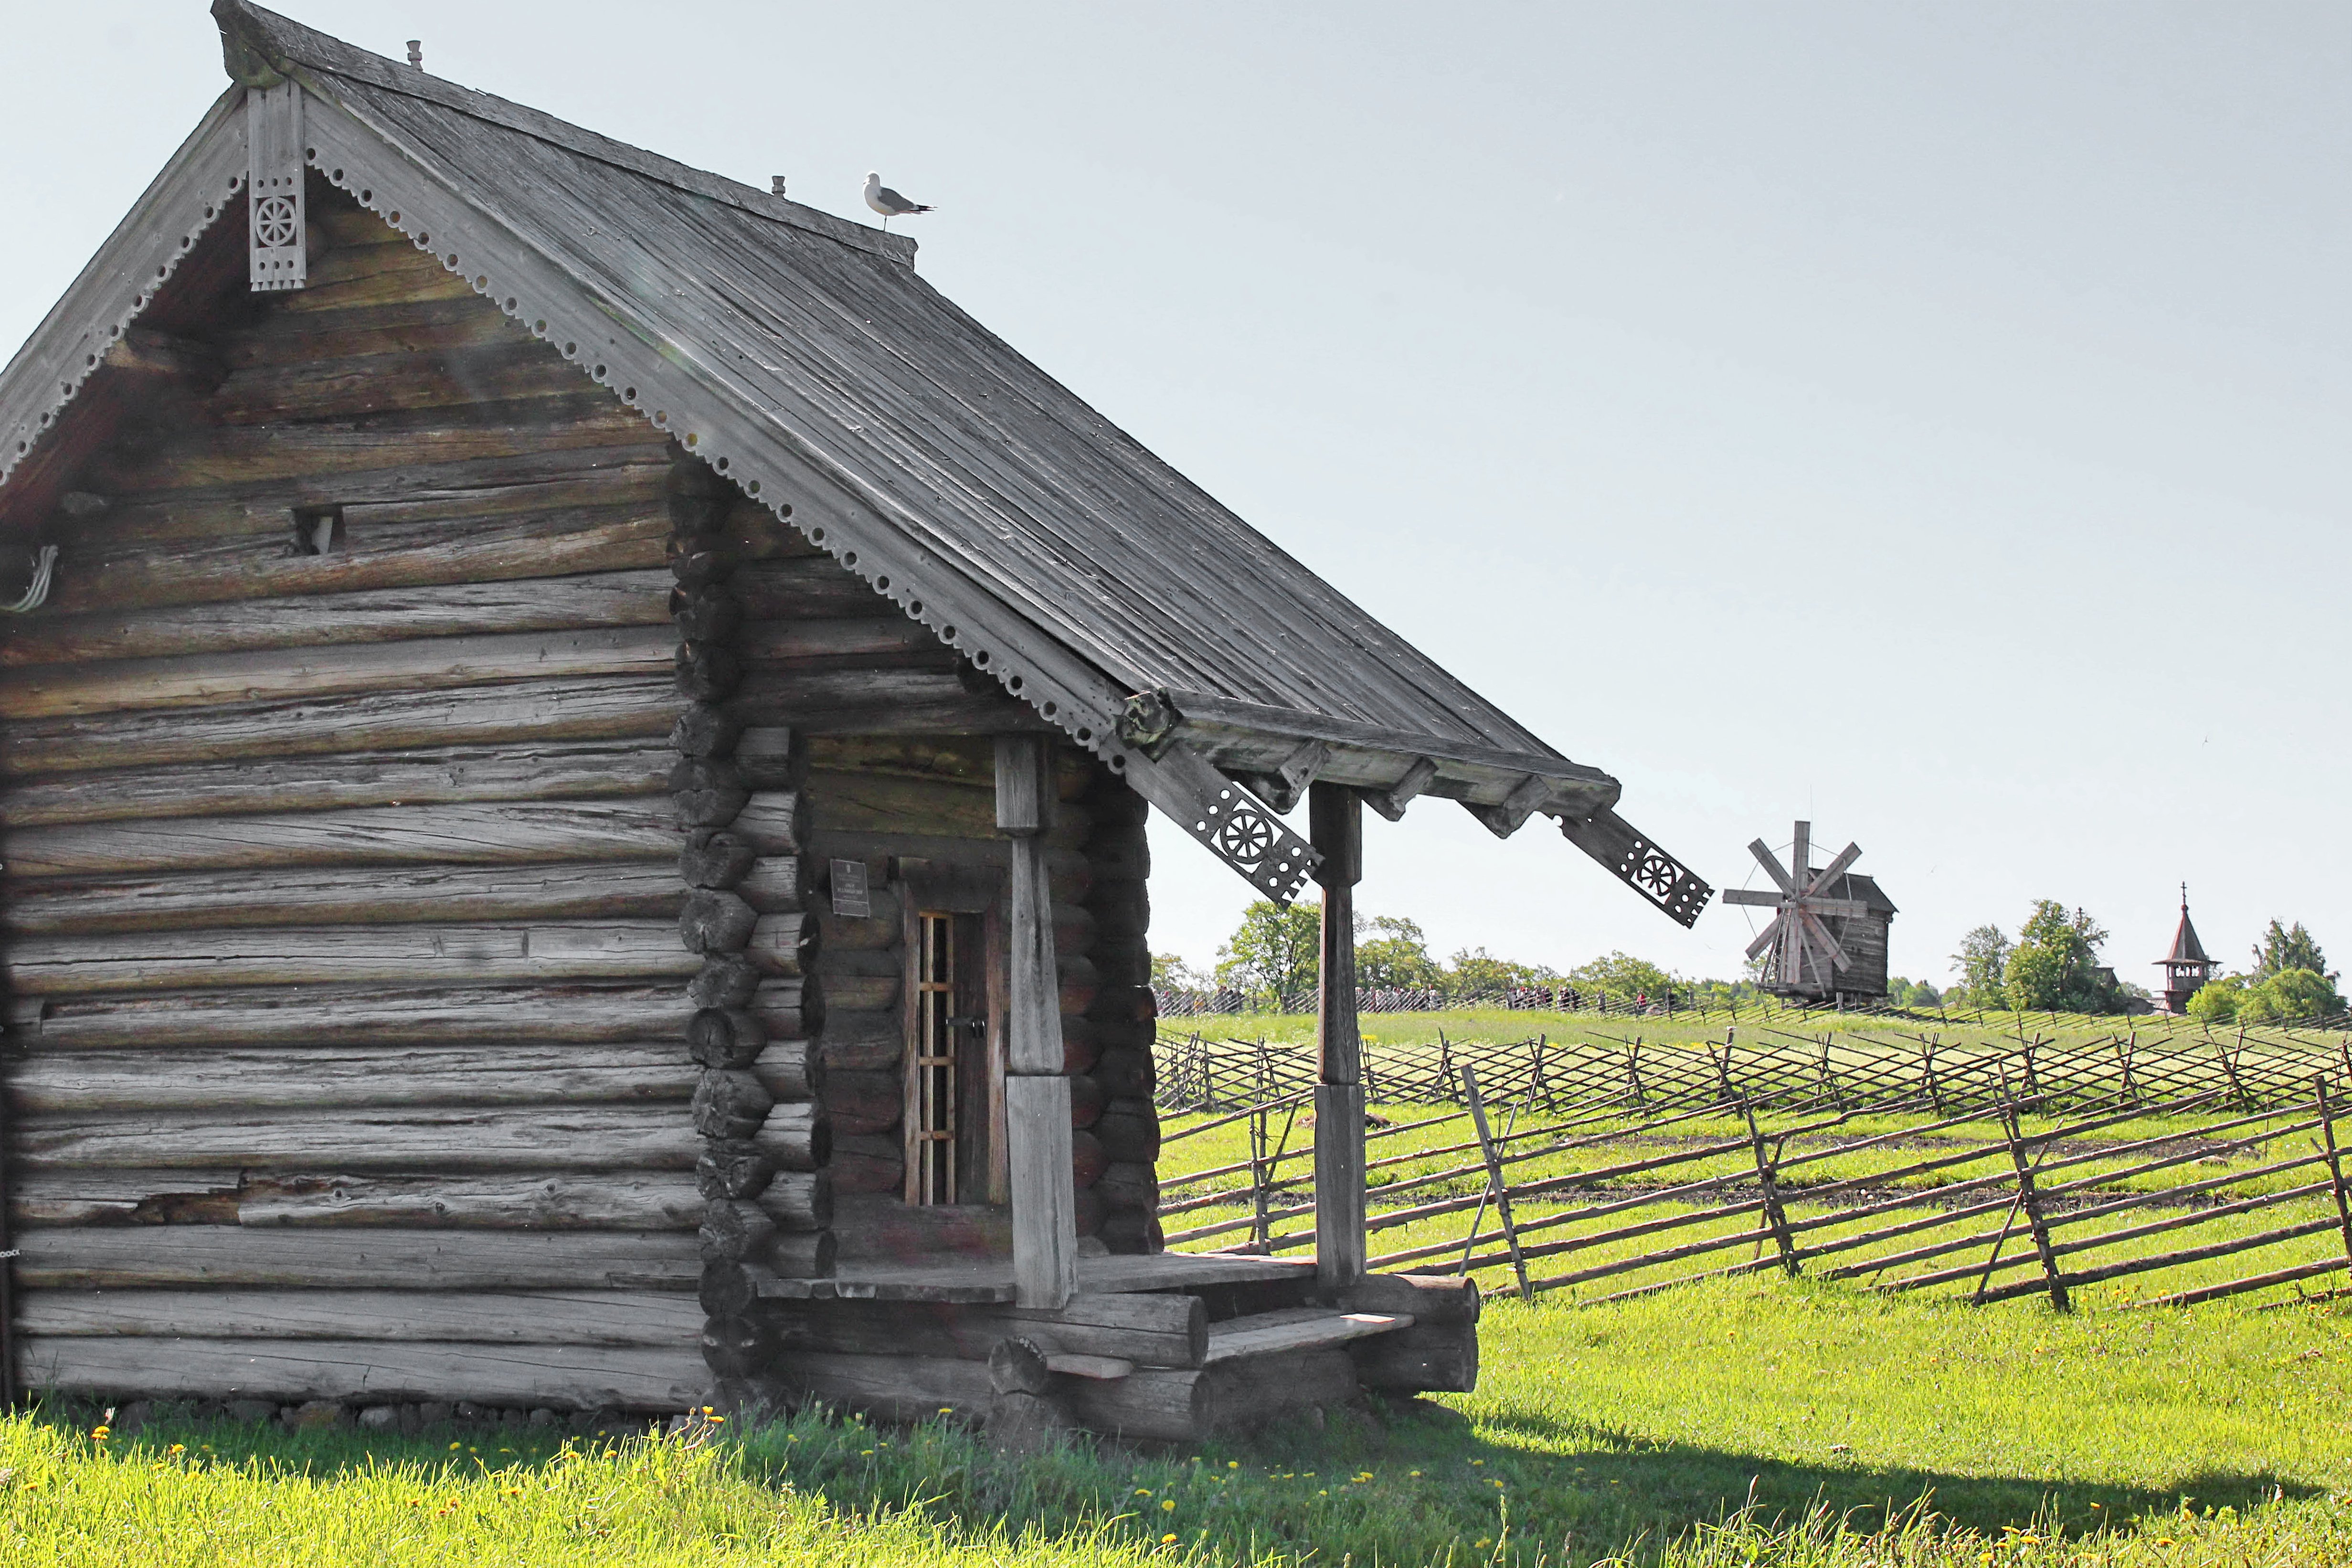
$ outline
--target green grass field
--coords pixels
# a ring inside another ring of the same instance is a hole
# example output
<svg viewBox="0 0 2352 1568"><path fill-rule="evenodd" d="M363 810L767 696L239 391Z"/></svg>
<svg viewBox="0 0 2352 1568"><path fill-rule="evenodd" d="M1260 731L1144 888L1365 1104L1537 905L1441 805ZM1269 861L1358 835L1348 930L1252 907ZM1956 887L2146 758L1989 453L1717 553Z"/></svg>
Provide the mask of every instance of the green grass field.
<svg viewBox="0 0 2352 1568"><path fill-rule="evenodd" d="M700 1445L674 1439L590 1447L456 1430L412 1442L166 1424L100 1441L65 1411L0 1423L0 1558L14 1563L1588 1563L1618 1556L1666 1563L2198 1564L2352 1562L2352 1317L2332 1305L2059 1316L2032 1302L1995 1310L1761 1277L1696 1287L1605 1308L1500 1302L1488 1311L1480 1392L1402 1404L1181 1456L1074 1448L1035 1461L1001 1459L946 1426L888 1431L811 1416Z"/></svg>

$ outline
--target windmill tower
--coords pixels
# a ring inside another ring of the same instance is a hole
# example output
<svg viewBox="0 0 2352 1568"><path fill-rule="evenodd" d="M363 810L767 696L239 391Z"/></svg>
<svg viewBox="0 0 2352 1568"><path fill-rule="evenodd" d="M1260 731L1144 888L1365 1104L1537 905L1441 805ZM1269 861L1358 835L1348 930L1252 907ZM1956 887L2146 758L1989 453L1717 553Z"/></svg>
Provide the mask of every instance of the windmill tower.
<svg viewBox="0 0 2352 1568"><path fill-rule="evenodd" d="M1811 867L1811 824L1798 820L1787 867L1760 838L1748 847L1773 885L1762 889L1727 889L1723 901L1776 911L1746 952L1749 959L1765 958L1761 982L1767 991L1795 999L1819 1002L1882 1000L1887 993L1887 931L1895 909L1871 878L1850 871L1862 851L1851 843L1822 869Z"/></svg>

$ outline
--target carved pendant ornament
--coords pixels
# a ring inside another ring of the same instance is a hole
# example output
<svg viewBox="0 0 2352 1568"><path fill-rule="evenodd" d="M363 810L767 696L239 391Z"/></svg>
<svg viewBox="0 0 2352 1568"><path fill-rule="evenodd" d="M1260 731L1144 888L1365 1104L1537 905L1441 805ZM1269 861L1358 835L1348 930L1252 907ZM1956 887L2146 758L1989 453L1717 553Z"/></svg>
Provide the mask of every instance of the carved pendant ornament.
<svg viewBox="0 0 2352 1568"><path fill-rule="evenodd" d="M1711 886L1612 812L1604 810L1585 820L1561 819L1562 835L1678 923L1692 927L1713 892Z"/></svg>
<svg viewBox="0 0 2352 1568"><path fill-rule="evenodd" d="M248 157L249 278L254 292L302 289L307 280L303 89L291 81L272 88L247 88L246 102Z"/></svg>

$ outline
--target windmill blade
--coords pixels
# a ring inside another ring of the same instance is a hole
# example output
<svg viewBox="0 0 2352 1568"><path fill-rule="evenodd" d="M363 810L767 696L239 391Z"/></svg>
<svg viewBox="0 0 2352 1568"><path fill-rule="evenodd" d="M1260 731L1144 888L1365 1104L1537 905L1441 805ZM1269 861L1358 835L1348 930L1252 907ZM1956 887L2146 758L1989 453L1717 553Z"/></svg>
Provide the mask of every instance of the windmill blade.
<svg viewBox="0 0 2352 1568"><path fill-rule="evenodd" d="M1723 902L1735 905L1772 908L1777 909L1786 907L1790 901L1790 895L1760 889L1732 889L1725 890L1720 896Z"/></svg>
<svg viewBox="0 0 2352 1568"><path fill-rule="evenodd" d="M1812 875L1810 861L1811 844L1810 840L1811 826L1809 821L1800 820L1794 823L1794 837L1791 853L1791 873L1795 886L1801 886L1808 882Z"/></svg>
<svg viewBox="0 0 2352 1568"><path fill-rule="evenodd" d="M1762 839L1759 838L1748 846L1751 852L1777 885L1785 892L1795 894L1798 890L1794 881Z"/></svg>
<svg viewBox="0 0 2352 1568"><path fill-rule="evenodd" d="M1813 878L1805 891L1818 894L1843 874L1858 858L1861 852L1858 844L1850 843L1825 868Z"/></svg>
<svg viewBox="0 0 2352 1568"><path fill-rule="evenodd" d="M1789 922L1789 912L1784 910L1769 922L1763 931L1746 949L1745 956L1752 961L1779 940Z"/></svg>
<svg viewBox="0 0 2352 1568"><path fill-rule="evenodd" d="M1800 917L1804 929L1820 942L1823 950L1833 962L1834 969L1843 969L1851 967L1850 962L1843 951L1842 946L1831 934L1819 918L1807 911L1801 911Z"/></svg>

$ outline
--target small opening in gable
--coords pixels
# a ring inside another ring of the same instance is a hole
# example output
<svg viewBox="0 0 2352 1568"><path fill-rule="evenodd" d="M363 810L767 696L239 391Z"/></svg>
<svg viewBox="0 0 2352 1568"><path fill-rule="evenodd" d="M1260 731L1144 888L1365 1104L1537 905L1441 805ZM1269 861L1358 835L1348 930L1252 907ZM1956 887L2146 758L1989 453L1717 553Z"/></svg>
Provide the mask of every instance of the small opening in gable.
<svg viewBox="0 0 2352 1568"><path fill-rule="evenodd" d="M346 547L343 510L340 506L297 508L293 515L293 555L315 556L343 552Z"/></svg>

